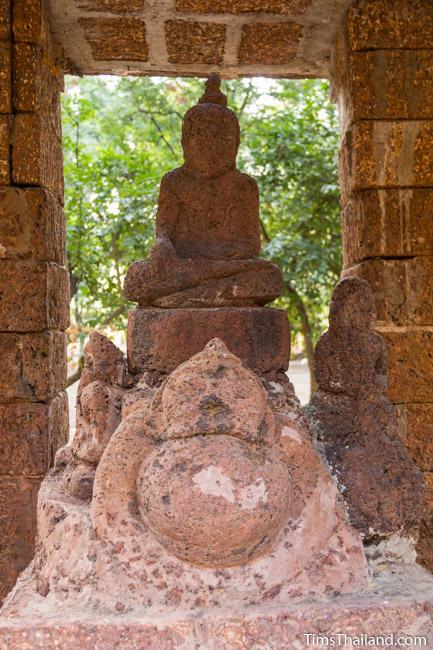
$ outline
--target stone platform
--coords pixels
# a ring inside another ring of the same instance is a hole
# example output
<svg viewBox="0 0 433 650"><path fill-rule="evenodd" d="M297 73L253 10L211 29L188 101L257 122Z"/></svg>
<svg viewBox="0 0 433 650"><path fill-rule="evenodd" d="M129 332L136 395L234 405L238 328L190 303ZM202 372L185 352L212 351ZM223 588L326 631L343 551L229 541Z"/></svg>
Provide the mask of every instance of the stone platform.
<svg viewBox="0 0 433 650"><path fill-rule="evenodd" d="M141 373L147 370L155 370L162 373L170 373L181 364L202 350L211 339L217 337L223 340L230 351L240 357L244 363L255 372L262 374L287 370L290 356L290 330L287 314L284 310L268 308L243 308L227 307L206 309L198 308L172 309L138 308L129 311L127 337L128 359L129 370L133 373Z"/></svg>
<svg viewBox="0 0 433 650"><path fill-rule="evenodd" d="M314 647L313 638L305 635L335 636L335 647L351 648L350 641L339 634L354 638L364 636L364 642L354 646L360 648L371 648L373 644L367 644L368 636L394 636L394 641L381 647L398 648L397 636L425 636L427 643L417 642L416 647L433 648L433 577L416 564L394 569L371 581L369 590L361 594L334 598L325 603L321 602L281 606L276 605L245 608L236 612L219 609L198 609L194 614L168 617L149 617L144 609L142 616L127 617L121 614L103 616L96 611L88 611L86 618L75 616L73 611L60 612L48 608L44 616L32 615L32 602L27 603L26 618L14 619L14 611L9 611L9 617L0 619L0 650L27 650L69 648L108 650L127 650L148 648L194 650L249 650L253 649L280 650ZM41 611L40 603L35 603L37 611Z"/></svg>

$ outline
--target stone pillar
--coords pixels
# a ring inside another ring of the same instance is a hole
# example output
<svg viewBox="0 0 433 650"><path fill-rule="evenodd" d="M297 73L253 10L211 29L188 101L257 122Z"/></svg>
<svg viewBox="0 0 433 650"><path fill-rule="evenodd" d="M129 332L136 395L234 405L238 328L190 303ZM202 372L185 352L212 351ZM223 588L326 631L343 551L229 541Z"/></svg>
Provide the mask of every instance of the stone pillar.
<svg viewBox="0 0 433 650"><path fill-rule="evenodd" d="M426 487L424 524L418 549L422 562L433 569L433 387L433 49L433 8L430 0L356 0L349 11L346 26L340 35L333 57L333 82L340 113L341 143L340 155L344 260L343 276L354 275L367 279L374 291L378 318L376 329L387 340L389 353L389 397L398 407L402 434L417 463L425 471Z"/></svg>
<svg viewBox="0 0 433 650"><path fill-rule="evenodd" d="M66 441L68 423L66 394L64 390L66 377L65 330L68 324L69 300L69 283L65 263L65 228L62 208L63 188L60 109L60 96L63 74L59 51L51 38L40 0L1 0L0 5L0 405L0 600L12 587L18 574L32 558L36 523L36 498L39 484L50 466L56 449Z"/></svg>

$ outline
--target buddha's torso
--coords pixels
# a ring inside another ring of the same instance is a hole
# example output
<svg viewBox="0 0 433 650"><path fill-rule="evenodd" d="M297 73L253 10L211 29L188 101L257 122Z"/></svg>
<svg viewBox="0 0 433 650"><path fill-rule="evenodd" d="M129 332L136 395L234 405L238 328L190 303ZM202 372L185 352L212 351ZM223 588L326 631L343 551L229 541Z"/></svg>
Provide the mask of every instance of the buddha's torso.
<svg viewBox="0 0 433 650"><path fill-rule="evenodd" d="M257 257L260 250L259 210L257 185L252 178L236 170L230 172L221 177L209 178L193 175L181 167L166 176L161 191L160 206L157 219L157 227L161 227L166 211L176 211L176 218L169 226L169 235L178 256L182 258L199 257L214 259L246 258Z"/></svg>

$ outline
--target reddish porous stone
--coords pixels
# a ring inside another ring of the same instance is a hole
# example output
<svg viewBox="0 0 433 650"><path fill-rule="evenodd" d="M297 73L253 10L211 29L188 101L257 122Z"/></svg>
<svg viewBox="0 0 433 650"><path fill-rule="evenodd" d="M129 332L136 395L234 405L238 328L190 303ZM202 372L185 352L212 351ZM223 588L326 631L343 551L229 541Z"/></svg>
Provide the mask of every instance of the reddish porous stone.
<svg viewBox="0 0 433 650"><path fill-rule="evenodd" d="M380 336L372 331L375 314L373 295L367 282L358 278L348 277L339 283L334 292L330 310L330 328L319 340L315 354L316 379L319 387L305 411L317 432L325 454L347 503L352 523L363 535L366 541L378 540L396 533L416 539L420 520L422 504L422 475L409 457L398 434L395 407L385 396L387 380L387 364L384 343Z"/></svg>
<svg viewBox="0 0 433 650"><path fill-rule="evenodd" d="M210 339L217 336L223 340L231 351L237 355L251 368L256 372L263 373L287 369L289 363L290 347L290 331L286 311L266 308L215 308L210 309L135 309L129 313L127 338L128 346L128 363L130 372L135 374L154 369L164 374L171 372L180 364L202 349Z"/></svg>
<svg viewBox="0 0 433 650"><path fill-rule="evenodd" d="M51 193L45 190L36 188L30 188L2 187L0 191L0 259L29 258L42 261L52 261L62 266L65 262L65 221L63 212L55 198Z"/></svg>
<svg viewBox="0 0 433 650"><path fill-rule="evenodd" d="M71 446L72 452L80 462L97 464L112 434L119 424L121 419L121 411L125 380L126 364L123 354L110 340L95 331L91 336L84 350L84 366L77 393L77 417L76 432Z"/></svg>
<svg viewBox="0 0 433 650"><path fill-rule="evenodd" d="M142 380L134 409L125 416L109 440L96 469L93 488L93 470L88 462L77 463L70 447L58 451L55 468L44 481L38 503L38 549L36 558L5 606L5 615L32 610L43 618L52 608L112 615L168 616L220 609L242 611L252 608L287 605L313 598L328 601L337 595L366 588L366 564L360 537L350 528L335 484L312 445L311 436L298 403L283 372L275 381L263 381L230 352L221 340L214 339L204 350L177 368L158 388L145 390Z"/></svg>
<svg viewBox="0 0 433 650"><path fill-rule="evenodd" d="M196 105L186 113L183 123L182 142L185 163L164 177L161 184L157 217L157 241L147 261L136 262L129 268L125 282L125 297L144 306L150 305L166 308L190 307L251 306L264 305L280 295L282 290L282 277L280 269L270 262L257 259L260 249L259 197L256 181L236 169L236 157L240 139L239 125L236 115L226 107L227 100L220 90L218 77L212 77L208 80L205 94Z"/></svg>

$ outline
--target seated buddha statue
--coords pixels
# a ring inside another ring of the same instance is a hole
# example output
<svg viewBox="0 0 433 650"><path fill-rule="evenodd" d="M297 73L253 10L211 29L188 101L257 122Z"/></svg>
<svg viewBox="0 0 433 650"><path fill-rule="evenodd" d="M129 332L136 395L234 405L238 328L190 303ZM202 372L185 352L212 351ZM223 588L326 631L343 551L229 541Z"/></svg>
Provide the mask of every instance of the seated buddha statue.
<svg viewBox="0 0 433 650"><path fill-rule="evenodd" d="M282 278L280 269L272 263L258 258L261 249L258 188L255 180L236 169L236 159L240 138L239 122L234 112L227 108L227 99L220 89L220 79L216 74L207 80L205 93L197 105L188 110L183 120L182 135L183 165L165 175L161 183L156 222L156 241L147 260L136 262L128 268L124 291L126 298L141 305L170 308L186 307L261 306L281 295Z"/></svg>

